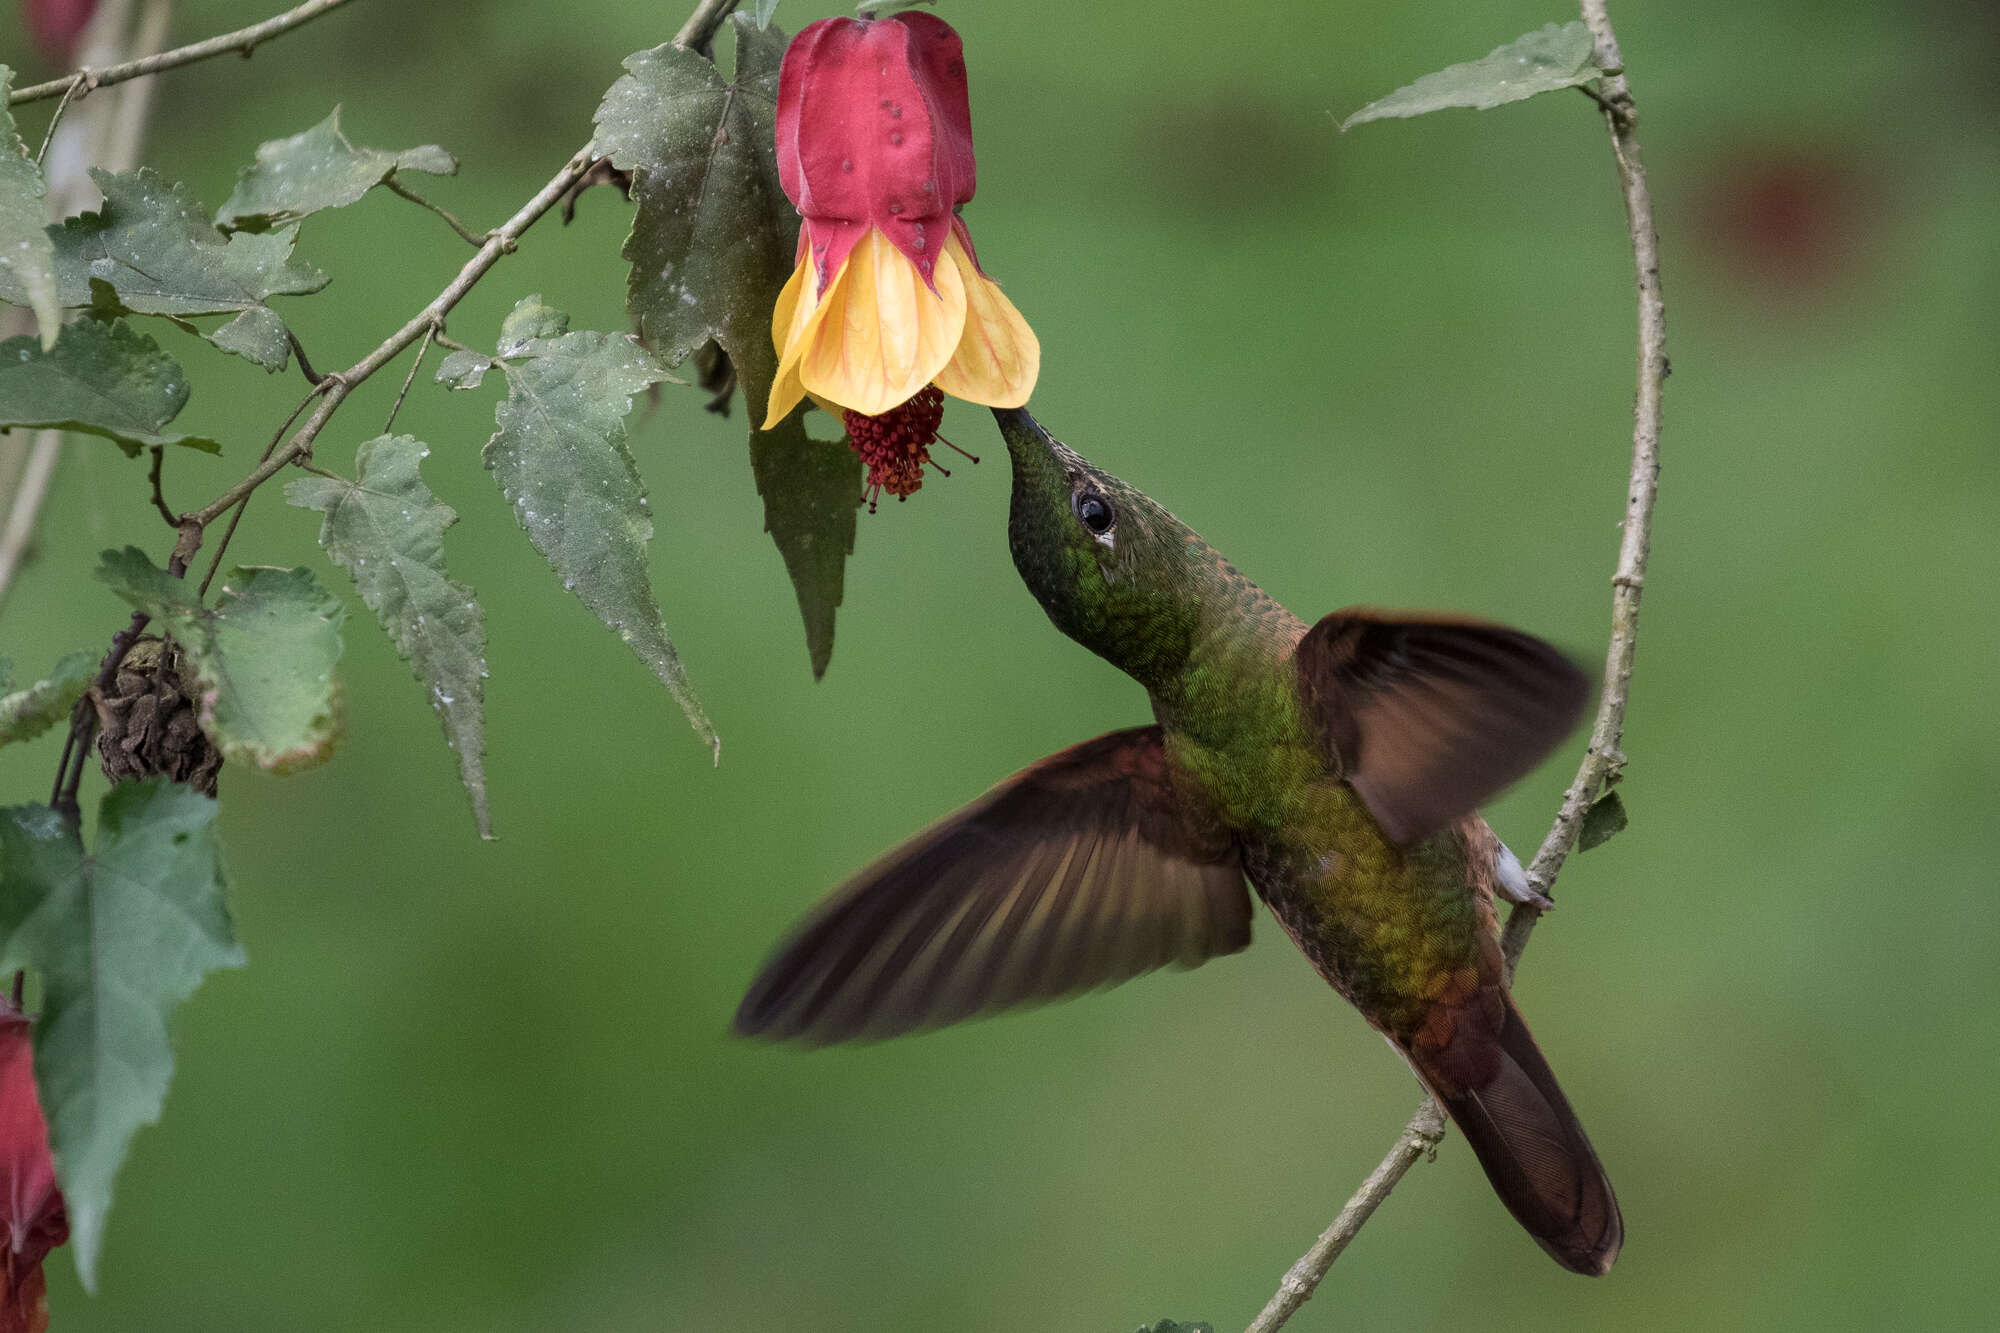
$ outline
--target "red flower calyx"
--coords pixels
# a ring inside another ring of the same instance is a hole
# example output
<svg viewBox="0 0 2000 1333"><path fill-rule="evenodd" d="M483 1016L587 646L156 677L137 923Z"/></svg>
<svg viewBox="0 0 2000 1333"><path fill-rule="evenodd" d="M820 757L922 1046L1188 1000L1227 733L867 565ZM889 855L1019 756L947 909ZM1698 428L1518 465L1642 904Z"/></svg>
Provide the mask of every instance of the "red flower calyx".
<svg viewBox="0 0 2000 1333"><path fill-rule="evenodd" d="M962 245L972 248L954 211L974 196L976 181L967 80L961 40L948 23L927 13L900 13L885 19L828 18L811 24L792 41L781 68L776 127L780 183L804 218L821 291L869 228L877 229L930 284L947 235L957 224Z"/></svg>

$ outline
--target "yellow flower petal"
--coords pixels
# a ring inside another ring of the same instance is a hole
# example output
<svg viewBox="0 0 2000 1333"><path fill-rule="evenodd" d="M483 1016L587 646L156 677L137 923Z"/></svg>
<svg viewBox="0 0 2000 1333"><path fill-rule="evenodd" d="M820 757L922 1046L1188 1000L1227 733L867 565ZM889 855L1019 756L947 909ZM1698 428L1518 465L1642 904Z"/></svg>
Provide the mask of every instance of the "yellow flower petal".
<svg viewBox="0 0 2000 1333"><path fill-rule="evenodd" d="M879 415L909 399L933 379L951 359L966 324L966 291L957 265L940 261L934 269L935 293L910 262L878 230L871 228L854 248L813 315L818 327L803 331L804 351L797 370L805 389L867 415Z"/></svg>
<svg viewBox="0 0 2000 1333"><path fill-rule="evenodd" d="M816 269L809 254L802 254L794 272L782 289L774 306L772 324L774 347L782 359L804 324L802 313L808 316L816 300ZM801 297L805 300L806 311L800 312Z"/></svg>
<svg viewBox="0 0 2000 1333"><path fill-rule="evenodd" d="M965 401L995 407L1019 407L1027 402L1038 377L1040 349L1036 335L996 283L982 275L953 232L947 238L939 271L949 266L959 269L968 298L964 332L948 365L934 377L939 389Z"/></svg>
<svg viewBox="0 0 2000 1333"><path fill-rule="evenodd" d="M773 429L805 395L798 373L798 365L806 344L806 333L821 305L817 300L817 271L811 255L807 252L783 288L774 306L772 330L775 349L780 359L770 390L764 430ZM833 285L838 285L841 274L836 274Z"/></svg>

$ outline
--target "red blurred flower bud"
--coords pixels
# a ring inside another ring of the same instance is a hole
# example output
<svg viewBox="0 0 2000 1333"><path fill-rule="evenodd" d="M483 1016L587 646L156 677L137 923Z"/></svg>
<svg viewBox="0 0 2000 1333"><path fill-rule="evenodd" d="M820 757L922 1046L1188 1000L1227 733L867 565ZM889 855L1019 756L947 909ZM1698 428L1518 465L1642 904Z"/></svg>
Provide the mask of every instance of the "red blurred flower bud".
<svg viewBox="0 0 2000 1333"><path fill-rule="evenodd" d="M1024 404L1039 372L1039 342L1012 304L979 266L958 208L975 194L976 174L962 43L948 24L929 14L900 13L882 21L834 17L811 24L794 39L781 66L775 135L781 184L803 217L796 270L775 305L772 335L781 360L767 407L766 428L773 426L807 394L850 424L850 437L869 460L871 491L905 495L919 486L942 399L855 429L854 418L876 419L900 410L930 388L991 407Z"/></svg>
<svg viewBox="0 0 2000 1333"><path fill-rule="evenodd" d="M52 63L66 65L75 64L76 50L83 31L95 13L98 0L22 0L21 7L26 24L37 46Z"/></svg>
<svg viewBox="0 0 2000 1333"><path fill-rule="evenodd" d="M48 1323L42 1261L49 1251L69 1238L64 1201L58 1188L44 1120L34 1081L30 1020L0 996L0 1209L4 1209L4 1274L0 1274L0 1333L42 1333Z"/></svg>

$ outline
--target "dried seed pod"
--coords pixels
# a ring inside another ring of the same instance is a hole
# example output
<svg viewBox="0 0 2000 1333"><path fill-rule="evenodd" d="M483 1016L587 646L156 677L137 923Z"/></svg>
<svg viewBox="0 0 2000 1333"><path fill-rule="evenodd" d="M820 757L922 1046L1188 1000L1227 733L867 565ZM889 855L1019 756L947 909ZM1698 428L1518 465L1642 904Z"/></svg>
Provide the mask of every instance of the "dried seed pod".
<svg viewBox="0 0 2000 1333"><path fill-rule="evenodd" d="M99 746L103 771L112 783L162 773L207 795L215 795L222 758L198 725L195 676L172 641L143 635L127 653L110 688L93 695L100 725Z"/></svg>

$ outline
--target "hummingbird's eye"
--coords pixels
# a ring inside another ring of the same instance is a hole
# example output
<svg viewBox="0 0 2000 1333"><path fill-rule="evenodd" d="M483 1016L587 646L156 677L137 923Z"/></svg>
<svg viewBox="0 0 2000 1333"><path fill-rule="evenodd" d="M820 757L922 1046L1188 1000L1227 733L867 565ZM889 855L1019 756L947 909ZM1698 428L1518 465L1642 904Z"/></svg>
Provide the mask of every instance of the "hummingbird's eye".
<svg viewBox="0 0 2000 1333"><path fill-rule="evenodd" d="M1073 508L1078 518L1093 535L1102 536L1110 531L1115 521L1115 514L1109 501L1101 494L1093 490L1085 490L1076 494L1073 500Z"/></svg>

